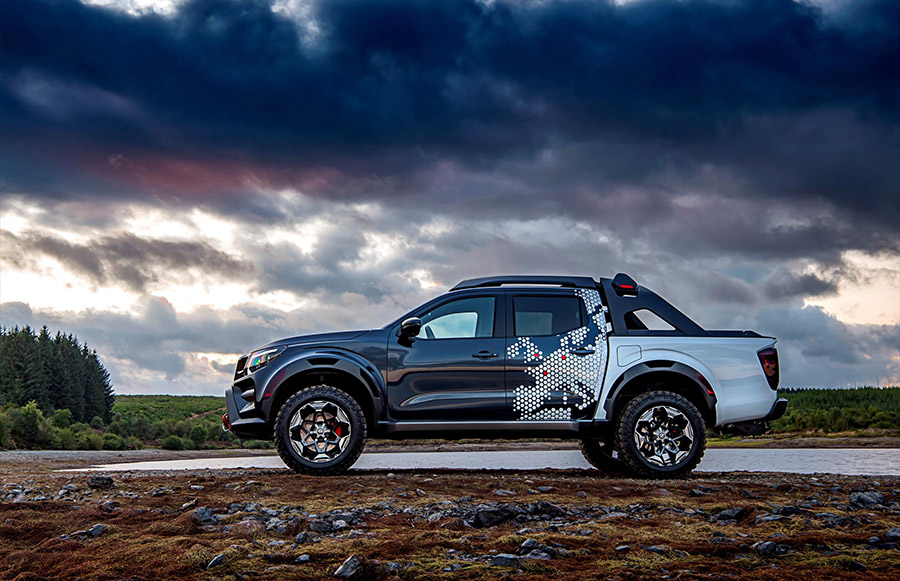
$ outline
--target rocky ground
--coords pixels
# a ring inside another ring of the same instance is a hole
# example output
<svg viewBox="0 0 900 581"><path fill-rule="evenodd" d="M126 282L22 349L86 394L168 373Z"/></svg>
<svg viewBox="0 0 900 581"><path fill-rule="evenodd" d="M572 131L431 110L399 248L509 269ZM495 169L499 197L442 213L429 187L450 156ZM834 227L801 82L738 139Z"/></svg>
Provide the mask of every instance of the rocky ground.
<svg viewBox="0 0 900 581"><path fill-rule="evenodd" d="M164 473L58 473L47 469L0 463L0 578L201 579L358 578L492 578L541 579L556 576L623 579L644 578L832 579L856 575L870 579L900 579L900 478L789 475L774 473L699 474L685 480L657 482L598 475L596 471L359 471L343 477L322 478L302 477L283 470L183 471Z"/></svg>

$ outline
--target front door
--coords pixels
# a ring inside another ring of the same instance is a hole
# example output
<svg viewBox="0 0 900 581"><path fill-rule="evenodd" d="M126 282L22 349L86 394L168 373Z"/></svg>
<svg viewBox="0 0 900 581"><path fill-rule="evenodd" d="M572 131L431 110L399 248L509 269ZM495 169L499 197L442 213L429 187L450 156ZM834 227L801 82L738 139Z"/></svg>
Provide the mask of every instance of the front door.
<svg viewBox="0 0 900 581"><path fill-rule="evenodd" d="M460 420L511 419L507 402L505 381L504 294L498 293L476 296L456 297L428 307L426 312L416 314L422 321L422 329L417 337L403 340L394 333L389 335L387 371L389 411L392 418L398 420Z"/></svg>
<svg viewBox="0 0 900 581"><path fill-rule="evenodd" d="M551 292L510 292L509 344L507 348L507 388L515 419L531 421L545 421L582 419L592 415L598 398L606 364L606 334L605 317L598 292L589 288Z"/></svg>

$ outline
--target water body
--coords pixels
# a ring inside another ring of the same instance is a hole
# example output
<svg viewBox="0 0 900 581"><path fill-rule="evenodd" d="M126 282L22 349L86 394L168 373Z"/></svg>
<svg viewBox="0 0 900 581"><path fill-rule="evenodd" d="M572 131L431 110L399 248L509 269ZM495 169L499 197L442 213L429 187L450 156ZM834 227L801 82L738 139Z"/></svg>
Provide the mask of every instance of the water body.
<svg viewBox="0 0 900 581"><path fill-rule="evenodd" d="M850 475L900 475L900 449L756 449L717 448L708 450L696 471L707 472L730 472L737 471L798 473L802 474L827 473ZM364 453L354 466L353 470L455 469L528 470L548 468L555 469L587 469L591 468L578 451L549 451L430 452ZM207 469L286 468L278 456L218 458L109 464L69 471L198 470Z"/></svg>

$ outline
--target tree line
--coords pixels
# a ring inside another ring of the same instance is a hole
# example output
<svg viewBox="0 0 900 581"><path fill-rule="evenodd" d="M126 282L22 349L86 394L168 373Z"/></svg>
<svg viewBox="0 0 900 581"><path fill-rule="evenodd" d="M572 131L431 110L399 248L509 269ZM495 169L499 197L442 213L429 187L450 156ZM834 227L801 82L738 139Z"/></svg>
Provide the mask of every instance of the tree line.
<svg viewBox="0 0 900 581"><path fill-rule="evenodd" d="M37 333L29 326L8 328L0 327L0 410L8 419L26 423L37 430L37 416L50 418L58 411L71 423L91 423L95 425L105 425L111 421L115 396L108 372L100 361L97 352L71 334L58 332L53 336L45 325ZM26 440L35 435L30 428L17 439Z"/></svg>

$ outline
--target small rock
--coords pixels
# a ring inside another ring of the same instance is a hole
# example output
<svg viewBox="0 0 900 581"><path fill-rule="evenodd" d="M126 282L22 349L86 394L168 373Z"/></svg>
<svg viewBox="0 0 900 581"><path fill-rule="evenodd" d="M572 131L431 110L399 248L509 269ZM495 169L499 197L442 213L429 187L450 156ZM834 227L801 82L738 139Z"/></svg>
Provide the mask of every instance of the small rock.
<svg viewBox="0 0 900 581"><path fill-rule="evenodd" d="M846 562L845 565L846 568L853 571L866 571L867 567L863 564L858 561L852 560L853 561Z"/></svg>
<svg viewBox="0 0 900 581"><path fill-rule="evenodd" d="M494 509L483 509L476 512L474 519L474 526L477 528L489 528L503 523L510 520L516 516L515 512L508 506L501 506Z"/></svg>
<svg viewBox="0 0 900 581"><path fill-rule="evenodd" d="M514 496L517 494L515 491L503 489L495 489L494 491L493 489L493 494L500 496Z"/></svg>
<svg viewBox="0 0 900 581"><path fill-rule="evenodd" d="M900 528L891 528L886 531L884 535L884 542L900 542Z"/></svg>
<svg viewBox="0 0 900 581"><path fill-rule="evenodd" d="M665 489L656 489L658 490L654 490L651 494L652 496L665 497L672 497L673 495L669 490Z"/></svg>
<svg viewBox="0 0 900 581"><path fill-rule="evenodd" d="M669 551L669 547L666 545L653 545L646 547L646 550L658 554L664 554Z"/></svg>
<svg viewBox="0 0 900 581"><path fill-rule="evenodd" d="M333 528L332 524L326 521L312 521L309 523L309 527L313 532L322 533L329 533L333 532Z"/></svg>
<svg viewBox="0 0 900 581"><path fill-rule="evenodd" d="M520 562L519 558L514 555L510 554L499 554L493 556L491 562L491 566L498 567L514 567L518 566Z"/></svg>
<svg viewBox="0 0 900 581"><path fill-rule="evenodd" d="M543 493L547 493L552 491L556 489L552 486L539 486L536 488L539 492Z"/></svg>
<svg viewBox="0 0 900 581"><path fill-rule="evenodd" d="M716 519L720 521L727 520L740 520L746 513L746 509L742 507L734 507L722 511L716 515Z"/></svg>
<svg viewBox="0 0 900 581"><path fill-rule="evenodd" d="M349 578L359 572L362 566L362 558L358 555L351 555L334 571L333 575L336 577L345 578Z"/></svg>
<svg viewBox="0 0 900 581"><path fill-rule="evenodd" d="M576 494L577 497L583 499L588 497L588 494L584 491L577 491Z"/></svg>
<svg viewBox="0 0 900 581"><path fill-rule="evenodd" d="M113 485L113 478L106 476L95 476L87 480L87 486L93 489L102 489L111 488Z"/></svg>
<svg viewBox="0 0 900 581"><path fill-rule="evenodd" d="M194 510L191 515L193 519L196 523L201 525L208 524L215 524L216 520L211 509L207 507L199 507Z"/></svg>
<svg viewBox="0 0 900 581"><path fill-rule="evenodd" d="M309 542L309 533L305 531L296 535L295 539L295 543L298 544L303 544Z"/></svg>
<svg viewBox="0 0 900 581"><path fill-rule="evenodd" d="M340 519L333 521L332 526L332 527L335 531L339 531L348 528L348 524L345 520Z"/></svg>
<svg viewBox="0 0 900 581"><path fill-rule="evenodd" d="M195 498L190 501L183 504L182 505L180 510L183 512L198 505L198 500L199 499Z"/></svg>
<svg viewBox="0 0 900 581"><path fill-rule="evenodd" d="M619 553L626 553L630 551L632 546L628 545L618 545L614 550Z"/></svg>
<svg viewBox="0 0 900 581"><path fill-rule="evenodd" d="M301 563L306 563L310 562L310 556L307 554L302 554L295 559L294 563L303 564Z"/></svg>
<svg viewBox="0 0 900 581"><path fill-rule="evenodd" d="M524 541L520 546L519 553L529 552L540 547L540 543L534 539L530 538Z"/></svg>
<svg viewBox="0 0 900 581"><path fill-rule="evenodd" d="M190 488L192 490L199 491L204 489L205 487L202 485L191 485Z"/></svg>
<svg viewBox="0 0 900 581"><path fill-rule="evenodd" d="M419 488L417 488L415 492L416 492L417 496L423 497L427 495L427 493L423 490Z"/></svg>
<svg viewBox="0 0 900 581"><path fill-rule="evenodd" d="M535 549L529 553L524 556L524 558L531 559L548 560L552 559L551 555L538 549Z"/></svg>
<svg viewBox="0 0 900 581"><path fill-rule="evenodd" d="M88 532L91 536L96 538L108 530L108 527L102 524L96 524L89 528Z"/></svg>
<svg viewBox="0 0 900 581"><path fill-rule="evenodd" d="M206 570L209 570L224 563L226 558L224 554L218 554L210 561L206 567Z"/></svg>
<svg viewBox="0 0 900 581"><path fill-rule="evenodd" d="M883 504L885 500L884 494L874 491L867 491L863 492L855 492L850 494L850 503L860 507L866 507L878 504Z"/></svg>

